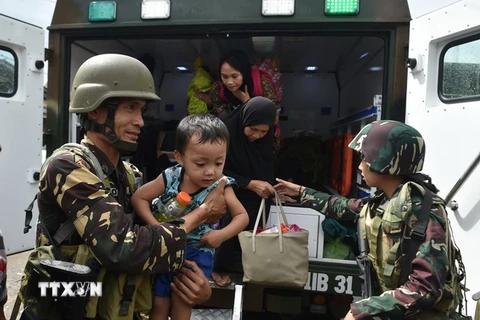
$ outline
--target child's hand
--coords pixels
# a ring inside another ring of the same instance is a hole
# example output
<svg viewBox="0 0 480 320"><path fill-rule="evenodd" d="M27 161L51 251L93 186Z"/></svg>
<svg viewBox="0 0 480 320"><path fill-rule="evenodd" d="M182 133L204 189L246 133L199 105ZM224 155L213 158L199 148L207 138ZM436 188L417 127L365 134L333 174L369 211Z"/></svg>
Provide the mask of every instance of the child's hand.
<svg viewBox="0 0 480 320"><path fill-rule="evenodd" d="M221 236L221 232L218 230L211 230L200 238L200 241L204 243L209 247L214 248L218 248L221 244L223 242L223 238Z"/></svg>

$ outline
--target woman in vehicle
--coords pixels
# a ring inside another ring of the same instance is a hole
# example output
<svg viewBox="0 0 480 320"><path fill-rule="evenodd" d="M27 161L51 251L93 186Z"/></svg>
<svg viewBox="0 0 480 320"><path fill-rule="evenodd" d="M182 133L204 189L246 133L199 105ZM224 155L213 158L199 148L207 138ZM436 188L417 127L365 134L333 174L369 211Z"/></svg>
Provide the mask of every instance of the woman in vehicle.
<svg viewBox="0 0 480 320"><path fill-rule="evenodd" d="M221 58L219 65L219 70L220 80L213 83L210 93L211 109L211 113L221 117L226 115L244 104L251 98L258 96L262 96L271 100L272 102L277 103L277 98L272 81L266 74L252 69L250 61L247 55L241 51L231 51Z"/></svg>
<svg viewBox="0 0 480 320"><path fill-rule="evenodd" d="M250 221L246 229L252 231L262 199L266 199L275 193L272 185L274 181L273 152L272 148L273 140L273 128L276 115L276 108L272 101L263 97L254 97L241 107L235 110L224 119L230 134L230 145L224 170L224 174L234 178L237 184L236 195L248 213ZM223 243L218 251L216 259L216 270L229 270L236 257L240 263L240 248L237 237ZM225 285L230 279L218 279L218 273L211 275L219 285ZM221 226L229 224L228 218L221 222Z"/></svg>

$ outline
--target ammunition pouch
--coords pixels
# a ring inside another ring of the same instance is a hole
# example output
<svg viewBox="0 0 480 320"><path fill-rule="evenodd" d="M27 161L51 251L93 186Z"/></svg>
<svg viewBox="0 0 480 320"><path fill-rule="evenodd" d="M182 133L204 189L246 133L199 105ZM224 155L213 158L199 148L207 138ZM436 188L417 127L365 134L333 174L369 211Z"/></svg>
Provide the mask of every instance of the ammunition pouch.
<svg viewBox="0 0 480 320"><path fill-rule="evenodd" d="M53 259L52 246L41 246L31 253L28 259L24 270L24 274L21 280L20 290L18 296L23 303L25 310L22 315L25 314L26 319L36 316L37 317L32 319L61 319L60 312L57 302L51 297L41 297L40 295L39 282L48 282L52 281L49 273L41 266L40 261L46 259Z"/></svg>
<svg viewBox="0 0 480 320"><path fill-rule="evenodd" d="M25 308L24 314L26 313L35 315L39 320L48 319L85 319L84 313L89 299L89 295L81 295L77 288L72 288L77 294L73 297L52 297L49 290L46 297L41 297L40 294L39 282L73 282L82 283L99 281L98 277L101 266L93 258L89 258L82 252L86 249L85 245L62 248L63 253L77 263L73 263L54 260L53 246L47 245L37 247L30 255L25 267L18 296L23 303ZM73 257L68 253L73 253L77 256Z"/></svg>
<svg viewBox="0 0 480 320"><path fill-rule="evenodd" d="M91 283L96 281L96 275L89 267L73 263L55 260L41 260L41 265L50 275L52 281L63 283L74 283L71 289L71 293L75 296L67 296L58 298L62 314L62 319L83 320L85 316L85 310L90 294L89 287Z"/></svg>

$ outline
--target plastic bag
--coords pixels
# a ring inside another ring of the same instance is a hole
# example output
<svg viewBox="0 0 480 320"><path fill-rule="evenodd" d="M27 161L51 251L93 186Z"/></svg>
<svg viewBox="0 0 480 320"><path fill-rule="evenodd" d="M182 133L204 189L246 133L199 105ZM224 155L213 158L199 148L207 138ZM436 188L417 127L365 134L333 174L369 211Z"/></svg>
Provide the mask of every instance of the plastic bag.
<svg viewBox="0 0 480 320"><path fill-rule="evenodd" d="M359 248L355 237L357 237L355 228L346 226L334 219L327 218L322 222L322 226L324 233L324 241L323 258L346 260L354 260L356 255L353 248Z"/></svg>
<svg viewBox="0 0 480 320"><path fill-rule="evenodd" d="M196 90L206 93L210 91L212 84L213 80L209 73L202 68L198 67L193 78L189 83L187 90L187 95L189 99L187 109L189 114L209 113L208 106L206 102L202 100L197 97Z"/></svg>
<svg viewBox="0 0 480 320"><path fill-rule="evenodd" d="M324 243L323 254L323 258L335 259L344 260L354 260L354 255L350 248L350 246L344 243L341 238L335 238L325 237Z"/></svg>

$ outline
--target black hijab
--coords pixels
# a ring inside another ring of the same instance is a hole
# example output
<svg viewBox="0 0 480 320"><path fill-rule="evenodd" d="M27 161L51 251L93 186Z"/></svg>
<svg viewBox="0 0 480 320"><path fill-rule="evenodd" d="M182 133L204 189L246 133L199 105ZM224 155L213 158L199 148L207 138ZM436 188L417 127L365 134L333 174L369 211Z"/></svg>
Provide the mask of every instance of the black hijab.
<svg viewBox="0 0 480 320"><path fill-rule="evenodd" d="M254 97L248 101L242 107L235 110L223 119L230 133L230 142L224 172L227 175L235 178L239 187L244 188L252 180L260 180L273 183L274 175L273 152L273 128L276 115L276 107L272 101L263 97ZM264 137L253 142L250 142L244 133L244 127L259 125L266 124L270 126L270 129Z"/></svg>
<svg viewBox="0 0 480 320"><path fill-rule="evenodd" d="M246 86L249 93L250 97L254 97L254 88L253 81L251 73L251 65L248 56L244 52L240 51L232 51L223 56L220 61L219 68L219 72L221 84L223 88L224 96L228 103L235 107L242 104L242 103L239 99L235 97L233 93L225 87L221 79L221 68L224 63L227 63L233 68L241 73L243 78L243 82L239 90L244 91Z"/></svg>

